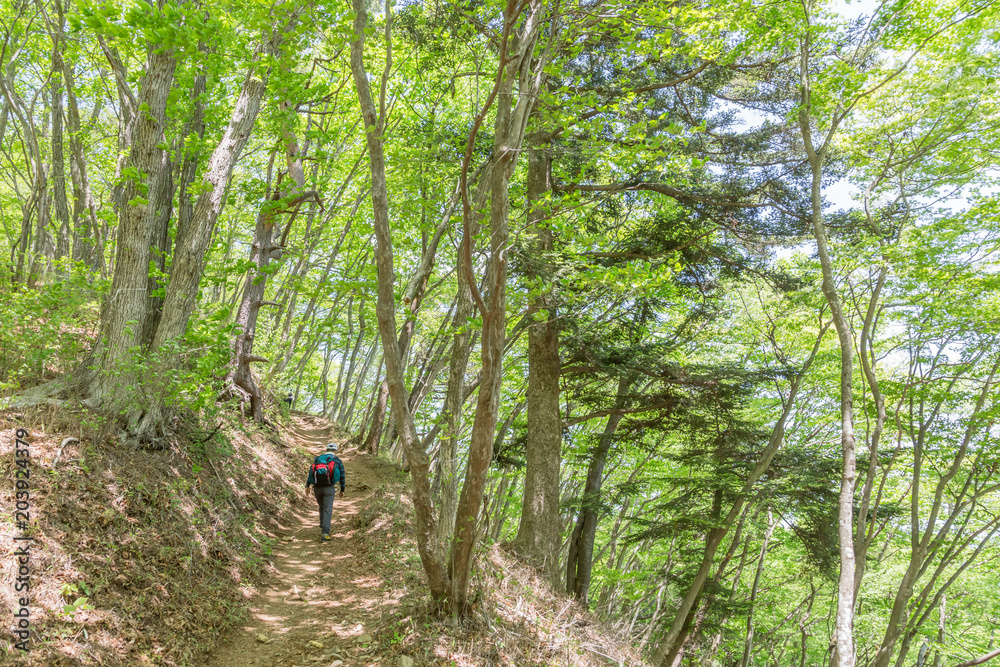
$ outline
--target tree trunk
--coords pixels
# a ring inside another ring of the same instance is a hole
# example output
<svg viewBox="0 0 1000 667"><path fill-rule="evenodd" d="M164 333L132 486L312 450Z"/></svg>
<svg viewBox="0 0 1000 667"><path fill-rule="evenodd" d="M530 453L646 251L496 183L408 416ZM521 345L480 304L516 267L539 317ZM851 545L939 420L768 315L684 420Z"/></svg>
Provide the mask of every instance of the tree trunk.
<svg viewBox="0 0 1000 667"><path fill-rule="evenodd" d="M944 645L946 634L946 596L942 596L941 599L939 609L939 623L937 637L938 647ZM941 663L941 652L939 647L935 652L934 667L940 667ZM975 661L971 664L977 664Z"/></svg>
<svg viewBox="0 0 1000 667"><path fill-rule="evenodd" d="M515 545L526 561L541 569L554 584L558 583L559 569L558 553L561 541L559 521L559 492L562 434L562 422L560 416L560 362L552 263L549 255L552 251L552 234L549 224L548 196L551 191L550 165L551 158L543 146L534 146L528 152L528 168L526 186L528 207L527 218L534 238L530 241L526 252L530 289L528 299L528 360L526 468L521 517Z"/></svg>
<svg viewBox="0 0 1000 667"><path fill-rule="evenodd" d="M348 358L351 357L352 363L356 358L357 350L364 332L359 334L355 343L353 311L354 299L353 293L348 299L347 312L347 319L348 329L347 334L344 338L344 348L338 363L338 371L332 400L329 407L329 412L325 399L323 409L323 415L336 413L338 407L344 404L343 398L349 379L344 377L344 373ZM333 345L331 340L326 346L332 350ZM326 383L326 370L323 376Z"/></svg>
<svg viewBox="0 0 1000 667"><path fill-rule="evenodd" d="M370 429L362 445L362 450L370 454L378 455L389 397L389 385L388 380L383 380L379 387L378 394L371 417L371 424Z"/></svg>
<svg viewBox="0 0 1000 667"><path fill-rule="evenodd" d="M265 204L258 215L250 257L253 267L244 285L244 289L236 320L236 327L241 331L233 341L230 371L227 376L225 398L237 394L250 403L252 419L260 424L264 421L261 391L251 371L250 363L268 360L253 354L253 345L259 311L264 304L270 261L281 258L282 248L278 234L278 219L281 212L277 204L281 202L292 207L307 199L316 197L316 193L312 191L301 193L302 181L295 181L292 192L284 198L279 198L277 192L272 200ZM294 163L301 158L296 152L288 151L289 173L295 174ZM294 219L289 219L287 225L291 225Z"/></svg>
<svg viewBox="0 0 1000 667"><path fill-rule="evenodd" d="M189 237L190 233L188 229L194 216L194 203L190 190L196 175L200 156L193 146L188 146L189 139L203 140L206 127L204 116L204 95L206 91L206 75L202 72L195 76L190 95L192 106L191 118L184 125L180 139L180 153L183 157L179 176L177 223L175 233L174 255L175 261L182 254L181 241ZM204 45L199 44L199 54L208 58L208 52ZM171 276L176 267L172 264ZM241 104L238 97L237 107Z"/></svg>
<svg viewBox="0 0 1000 667"><path fill-rule="evenodd" d="M246 280L235 324L240 333L235 338L232 346L231 367L227 377L227 389L223 397L239 394L244 401L249 401L251 418L258 423L264 422L262 401L263 397L251 370L250 363L267 360L252 354L259 309L263 306L268 274L267 269L272 259L280 257L280 249L275 240L276 217L271 202L267 202L258 215L251 249L250 260L254 267Z"/></svg>
<svg viewBox="0 0 1000 667"><path fill-rule="evenodd" d="M467 609L473 549L478 538L478 517L486 480L486 475L493 453L493 441L497 418L506 328L506 302L509 183L524 136L524 131L538 92L546 58L532 59L543 18L543 0L531 0L521 33L513 37L510 56L501 59L496 89L496 113L493 157L490 217L490 257L487 277L488 295L484 299L471 279L469 286L480 308L483 322L481 341L481 381L473 423L465 478L458 504L449 567L453 580L453 602L461 614ZM507 31L518 17L512 11L523 11L523 7L509 4L505 13L505 38L500 51L505 54ZM462 261L467 275L471 275L471 238L465 237ZM467 185L463 184L463 217L467 236L472 219L467 197ZM474 139L474 132L467 143L465 172ZM521 84L515 96L514 80ZM556 501L558 505L558 473L556 479ZM557 534L555 542L557 553L559 541ZM555 526L558 531L558 513Z"/></svg>
<svg viewBox="0 0 1000 667"><path fill-rule="evenodd" d="M152 273L148 277L147 286L148 300L144 320L141 325L140 345L146 351L151 347L162 313L163 297L159 296L157 291L162 285L161 278L164 274L167 257L170 251L169 223L172 216L174 187L172 175L173 169L169 154L164 150L160 168L162 175L158 192L150 198L154 211L154 219L149 246Z"/></svg>
<svg viewBox="0 0 1000 667"><path fill-rule="evenodd" d="M30 274L34 258L29 252L29 246L36 247L38 242L36 237L33 245L32 222L37 215L40 219L44 214L47 178L32 114L18 94L15 85L15 67L9 61L0 72L0 88L5 100L4 111L13 113L21 127L22 141L26 149L27 167L31 174L31 189L27 200L22 202L21 228L17 243L17 263L15 271L15 282L30 284L32 280Z"/></svg>
<svg viewBox="0 0 1000 667"><path fill-rule="evenodd" d="M742 659L740 663L741 667L750 667L754 632L753 623L754 607L759 589L761 578L763 572L767 548L776 524L771 510L768 509L768 525L763 540L751 591L746 626L746 634Z"/></svg>
<svg viewBox="0 0 1000 667"><path fill-rule="evenodd" d="M487 470L492 457L494 431L497 419L505 330L508 221L508 185L507 164L512 161L513 155L501 154L493 170L490 230L490 283L489 304L483 315L483 325L481 343L481 381L472 430L466 474L456 511L455 529L449 562L449 573L452 578L452 600L458 612L463 615L467 607L473 548L478 538L479 508L485 486ZM506 150L501 142L510 108L511 85L508 73L505 91L498 96L497 109L497 141L493 147Z"/></svg>
<svg viewBox="0 0 1000 667"><path fill-rule="evenodd" d="M234 167L251 134L266 85L266 77L258 77L253 67L247 74L228 124L208 163L203 179L210 187L199 195L188 220L179 220L175 256L163 306L163 317L157 329L153 345L157 349L168 342L183 336L197 300L199 283L204 270L208 246L217 221L222 210ZM258 219L254 242L268 248L268 252L274 252L274 221L262 222ZM258 264L257 270L268 264L259 254L254 260L264 264ZM187 160L183 169L193 171L194 166ZM186 187L181 202L188 207ZM250 312L240 310L240 316L249 317ZM248 284L245 288L244 294L253 286Z"/></svg>
<svg viewBox="0 0 1000 667"><path fill-rule="evenodd" d="M468 273L458 269L455 310L452 320L453 333L451 354L443 409L441 415L444 425L436 463L436 477L439 481L440 518L438 539L443 543L447 542L454 533L459 484L458 467L458 445L463 423L463 409L467 398L465 378L473 342L473 333L468 324L474 312L474 306ZM492 184L491 180L484 177L491 172L488 162L478 182L473 212L483 211ZM470 232L479 229L480 225L478 218L470 221Z"/></svg>
<svg viewBox="0 0 1000 667"><path fill-rule="evenodd" d="M55 254L56 258L71 258L70 235L70 220L66 190L65 165L63 146L63 80L64 64L62 54L63 13L61 0L56 0L54 4L56 11L56 24L50 27L52 44L51 107L51 130L53 197L56 221L58 225L58 234Z"/></svg>
<svg viewBox="0 0 1000 667"><path fill-rule="evenodd" d="M322 401L321 414L325 415L327 413L329 393L329 382L328 375L333 355L333 347L328 345L324 351L324 362L323 369L321 373L322 391Z"/></svg>
<svg viewBox="0 0 1000 667"><path fill-rule="evenodd" d="M540 0L532 2L530 15L525 19L520 49L507 58L509 31L525 7L506 6L500 64L496 86L475 121L466 146L460 189L463 200L463 256L460 261L483 313L482 376L466 474L457 512L455 533L447 568L441 556L429 480L429 459L416 433L408 407L399 342L396 337L392 239L390 231L383 140L385 129L384 87L391 70L391 3L387 2L385 28L387 61L383 74L380 107L376 108L363 62L363 43L367 12L363 0L354 0L354 34L351 44L351 67L361 108L371 169L374 229L376 233L376 266L378 274L378 296L376 309L395 426L410 469L418 548L428 579L433 601L459 614L467 613L472 551L478 537L478 525L487 469L492 455L506 319L507 186L537 87L521 88L516 113L510 114L513 78L527 79L541 20ZM472 213L467 198L467 176L476 134L494 99L498 99L491 212L491 235L488 308L472 280L471 241L468 231ZM421 279L415 276L406 290L408 294ZM501 87L506 93L497 97Z"/></svg>
<svg viewBox="0 0 1000 667"><path fill-rule="evenodd" d="M167 101L173 79L176 61L171 50L162 50L151 44L148 49L146 72L140 84L140 103L144 111L136 116L129 132L130 140L127 167L131 175L126 179L122 190L113 279L99 335L100 340L91 362L83 365L96 367L96 372L83 374L84 390L91 404L103 404L113 409L132 408L128 391L120 391L123 386L138 380L128 365L128 354L138 346L140 333L137 324L143 323L146 313L151 239L155 221L155 206L144 197L155 198L168 174L163 174L163 151L159 146L164 134ZM130 423L137 435L144 435L154 425L147 420L140 426L137 422L139 414L133 409ZM124 368L124 373L114 372Z"/></svg>
<svg viewBox="0 0 1000 667"><path fill-rule="evenodd" d="M69 130L69 141L71 152L71 173L73 178L74 202L74 234L75 244L73 256L99 272L102 277L107 275L107 268L104 261L103 242L100 223L97 218L96 207L90 185L85 154L81 138L81 125L74 83L73 68L64 62L64 77L67 101L67 119Z"/></svg>
<svg viewBox="0 0 1000 667"><path fill-rule="evenodd" d="M351 44L350 63L363 118L371 173L373 218L376 241L375 255L377 274L377 290L376 313L384 357L387 393L392 396L392 410L410 470L418 549L427 576L432 600L439 605L449 598L450 581L437 542L433 539L436 532L429 480L429 461L426 453L420 446L412 419L407 410L403 371L396 332L393 257L383 143L385 124L384 108L376 110L363 60L364 34L368 16L364 0L352 0L355 14ZM386 27L387 43L391 27L391 6L386 4ZM387 78L391 65L391 47L387 52L388 62L383 76Z"/></svg>
<svg viewBox="0 0 1000 667"><path fill-rule="evenodd" d="M372 362L378 349L378 338L373 341L371 348L366 356L365 361L360 373L355 381L354 388L350 403L346 412L343 416L338 415L338 421L345 429L349 429L353 423L355 414L355 410L360 393L363 388L366 379Z"/></svg>
<svg viewBox="0 0 1000 667"><path fill-rule="evenodd" d="M359 304L358 309L358 334L351 351L346 374L344 378L342 389L338 392L338 396L335 401L339 404L338 421L342 421L348 407L348 398L354 377L357 365L358 357L362 347L366 330L364 316L365 303L363 299ZM332 409L336 409L337 405L335 404ZM343 358L340 365L343 366Z"/></svg>
<svg viewBox="0 0 1000 667"><path fill-rule="evenodd" d="M567 560L567 591L583 604L587 605L593 562L593 554L597 528L599 523L600 495L603 479L603 470L616 432L623 415L618 413L609 415L597 446L592 454L588 470L579 516L570 540L569 554ZM624 407L625 394L632 381L620 377L616 404L616 408Z"/></svg>
<svg viewBox="0 0 1000 667"><path fill-rule="evenodd" d="M355 439L359 445L363 442L364 434L367 429L370 418L381 383L381 379L384 366L384 355L379 357L380 361L375 374L370 396L366 403L358 429L358 434ZM376 354L381 347L381 341L377 330L374 345Z"/></svg>
<svg viewBox="0 0 1000 667"><path fill-rule="evenodd" d="M837 116L826 133L824 143L818 147L813 145L810 111L811 101L811 82L809 68L810 45L808 32L801 42L800 69L801 103L799 115L799 126L811 171L811 220L820 260L822 276L822 288L838 337L841 359L840 391L842 463L841 486L838 504L838 529L840 564L837 611L835 618L835 660L838 667L854 667L856 658L853 634L854 612L854 582L856 571L854 544L854 495L856 476L855 437L853 414L853 333L844 313L835 281L822 212L822 189L823 167L830 142L843 116Z"/></svg>
<svg viewBox="0 0 1000 667"><path fill-rule="evenodd" d="M40 195L37 211L30 266L27 278L28 287L33 287L37 281L50 266L54 251L54 241L48 229L51 211L51 193L47 190L43 190Z"/></svg>

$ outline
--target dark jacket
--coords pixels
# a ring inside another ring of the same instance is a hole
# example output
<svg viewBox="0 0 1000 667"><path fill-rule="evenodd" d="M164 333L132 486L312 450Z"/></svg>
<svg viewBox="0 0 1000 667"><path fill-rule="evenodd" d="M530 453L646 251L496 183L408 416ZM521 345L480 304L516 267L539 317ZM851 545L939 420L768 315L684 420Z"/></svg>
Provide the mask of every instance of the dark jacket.
<svg viewBox="0 0 1000 667"><path fill-rule="evenodd" d="M339 482L341 493L345 490L346 479L345 474L345 470L342 461L335 455L327 453L316 457L313 463L325 463L331 460L335 461L339 474ZM308 476L306 484L307 487L315 485L315 481L313 465L310 465Z"/></svg>

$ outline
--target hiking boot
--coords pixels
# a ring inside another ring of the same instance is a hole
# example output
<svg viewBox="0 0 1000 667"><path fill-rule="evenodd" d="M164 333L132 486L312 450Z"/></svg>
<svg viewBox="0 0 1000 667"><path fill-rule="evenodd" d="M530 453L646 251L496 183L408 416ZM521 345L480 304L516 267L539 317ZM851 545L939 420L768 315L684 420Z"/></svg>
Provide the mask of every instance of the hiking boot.
<svg viewBox="0 0 1000 667"><path fill-rule="evenodd" d="M331 536L328 534L324 534L321 536L321 540L324 541L331 541Z"/></svg>

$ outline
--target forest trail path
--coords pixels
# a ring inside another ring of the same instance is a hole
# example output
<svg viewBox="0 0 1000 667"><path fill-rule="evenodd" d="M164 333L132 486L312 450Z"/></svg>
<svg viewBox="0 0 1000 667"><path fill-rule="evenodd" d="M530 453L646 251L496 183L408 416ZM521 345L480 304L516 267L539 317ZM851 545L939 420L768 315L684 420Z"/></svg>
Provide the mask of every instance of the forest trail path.
<svg viewBox="0 0 1000 667"><path fill-rule="evenodd" d="M339 453L344 463L347 488L344 498L335 501L331 529L332 541L321 543L317 505L311 493L297 501L292 514L278 530L273 560L276 572L269 585L261 587L250 601L250 618L247 625L232 635L202 662L207 667L314 667L327 667L342 659L344 666L377 665L381 659L370 651L365 629L376 621L388 595L376 570L359 554L352 519L377 483L376 474L366 463L364 456L351 452ZM330 440L339 441L329 423L318 417L293 413L291 426L285 438L319 455ZM306 473L303 469L302 489Z"/></svg>

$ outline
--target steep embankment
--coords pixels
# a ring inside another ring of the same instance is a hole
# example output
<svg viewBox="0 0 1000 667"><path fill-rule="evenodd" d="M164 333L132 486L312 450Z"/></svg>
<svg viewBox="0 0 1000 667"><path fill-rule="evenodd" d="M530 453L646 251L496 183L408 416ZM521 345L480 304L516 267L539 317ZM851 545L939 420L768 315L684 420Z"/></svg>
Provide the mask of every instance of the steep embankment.
<svg viewBox="0 0 1000 667"><path fill-rule="evenodd" d="M0 562L0 612L6 620L0 642L0 665L191 665L216 645L229 630L245 621L247 595L273 579L267 561L274 547L273 531L299 502L307 458L288 433L242 428L236 423L221 422L217 431L190 431L187 439L160 451L137 451L119 444L85 423L86 415L48 409L20 414L0 413L0 533L4 555ZM23 595L14 588L18 567L15 537L30 536L30 653L14 650L8 630ZM20 458L29 472L30 528L14 523L16 469ZM29 457L15 456L15 428L26 428Z"/></svg>

